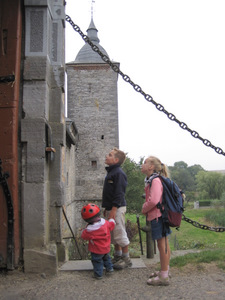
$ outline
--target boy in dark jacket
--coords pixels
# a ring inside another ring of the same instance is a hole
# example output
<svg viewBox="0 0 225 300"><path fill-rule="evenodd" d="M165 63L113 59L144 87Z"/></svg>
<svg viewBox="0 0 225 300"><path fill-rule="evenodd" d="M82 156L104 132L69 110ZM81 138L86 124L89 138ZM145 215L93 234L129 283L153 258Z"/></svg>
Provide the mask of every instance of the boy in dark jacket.
<svg viewBox="0 0 225 300"><path fill-rule="evenodd" d="M103 192L102 207L105 208L104 215L109 219L113 218L116 222L116 226L112 233L112 242L114 245L114 254L113 265L114 269L123 269L127 267L131 267L132 263L129 255L128 246L130 242L127 236L125 225L125 217L126 207L125 194L127 183L127 179L126 175L123 171L120 166L125 160L126 156L124 152L116 148L115 148L105 157L105 164L109 166L106 167L107 175L104 182Z"/></svg>
<svg viewBox="0 0 225 300"><path fill-rule="evenodd" d="M114 229L115 225L115 221L112 219L106 220L100 217L100 210L98 206L94 204L90 203L82 208L81 213L83 219L88 223L87 227L83 230L81 234L81 238L89 241L88 249L91 253L91 259L94 269L94 277L97 279L102 279L103 271L104 266L107 274L112 274L113 270L113 266L111 261L110 252L111 236L110 232Z"/></svg>

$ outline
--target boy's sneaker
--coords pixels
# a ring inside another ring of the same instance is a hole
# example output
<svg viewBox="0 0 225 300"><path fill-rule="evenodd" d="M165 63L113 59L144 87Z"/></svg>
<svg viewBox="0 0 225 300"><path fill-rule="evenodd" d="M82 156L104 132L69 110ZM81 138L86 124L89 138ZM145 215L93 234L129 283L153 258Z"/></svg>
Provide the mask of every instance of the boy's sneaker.
<svg viewBox="0 0 225 300"><path fill-rule="evenodd" d="M113 263L113 268L117 270L118 270L130 267L132 266L132 262L130 258L131 257L122 257L121 259L114 264Z"/></svg>
<svg viewBox="0 0 225 300"><path fill-rule="evenodd" d="M120 260L121 258L122 260L122 256L114 255L113 259L112 260L113 265L114 264Z"/></svg>

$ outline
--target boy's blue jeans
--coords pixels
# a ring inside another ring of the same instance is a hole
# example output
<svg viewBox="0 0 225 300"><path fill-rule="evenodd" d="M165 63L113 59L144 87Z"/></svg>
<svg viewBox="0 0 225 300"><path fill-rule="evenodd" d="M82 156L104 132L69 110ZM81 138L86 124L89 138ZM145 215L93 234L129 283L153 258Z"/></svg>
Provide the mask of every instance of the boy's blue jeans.
<svg viewBox="0 0 225 300"><path fill-rule="evenodd" d="M113 269L113 265L111 261L111 258L109 253L105 254L99 254L91 253L91 260L94 268L94 272L95 276L100 277L102 277L103 273L103 267L107 268L106 269L106 271L112 270Z"/></svg>

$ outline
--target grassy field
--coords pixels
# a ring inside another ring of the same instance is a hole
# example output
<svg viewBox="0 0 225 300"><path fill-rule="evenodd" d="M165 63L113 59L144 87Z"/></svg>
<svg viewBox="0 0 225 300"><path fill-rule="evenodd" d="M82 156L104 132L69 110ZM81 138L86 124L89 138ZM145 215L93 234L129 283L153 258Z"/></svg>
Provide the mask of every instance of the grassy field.
<svg viewBox="0 0 225 300"><path fill-rule="evenodd" d="M225 249L225 232L216 232L202 229L198 228L187 222L182 220L181 225L179 230L173 229L170 239L170 245L172 250L196 249L221 249L221 248ZM219 227L216 225L208 222L205 218L206 212L211 209L198 209L196 210L192 209L185 211L184 215L192 220L204 225L215 227Z"/></svg>
<svg viewBox="0 0 225 300"><path fill-rule="evenodd" d="M217 266L221 269L225 270L225 253L224 249L217 249L215 250L203 250L199 253L193 253L187 254L183 256L178 256L170 260L170 266L182 267L189 263L193 264L208 263L215 262Z"/></svg>
<svg viewBox="0 0 225 300"><path fill-rule="evenodd" d="M200 229L185 221L183 219L179 230L173 229L169 239L171 250L177 250L198 249L202 250L201 253L195 254L188 254L184 260L184 257L180 258L178 257L174 263L180 265L185 264L189 262L194 263L201 260L205 262L212 261L217 260L215 261L221 262L221 268L225 268L225 232L216 232L202 229ZM203 208L201 209L186 209L184 215L192 220L204 225L215 227L222 227L215 224L210 224L205 218L206 214L212 209L208 208ZM130 249L131 255L135 256L139 256L141 254L140 247L139 236L137 232L131 240ZM136 214L127 214L127 220L130 220L133 227L131 230L134 234L137 227L136 224ZM142 238L142 242L145 256L146 252L146 235L143 231L141 234ZM141 227L145 225L146 221L144 216L140 215L140 223ZM173 262L171 259L171 265Z"/></svg>

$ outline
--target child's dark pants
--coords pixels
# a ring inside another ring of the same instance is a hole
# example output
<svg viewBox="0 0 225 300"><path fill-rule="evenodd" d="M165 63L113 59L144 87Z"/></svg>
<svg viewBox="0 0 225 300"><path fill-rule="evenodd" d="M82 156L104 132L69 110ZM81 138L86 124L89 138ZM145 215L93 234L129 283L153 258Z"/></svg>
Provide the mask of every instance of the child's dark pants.
<svg viewBox="0 0 225 300"><path fill-rule="evenodd" d="M94 269L94 273L96 277L102 277L103 273L103 267L107 268L106 269L106 271L109 271L113 269L113 264L112 266L111 258L109 253L105 254L99 254L91 253L91 259Z"/></svg>

